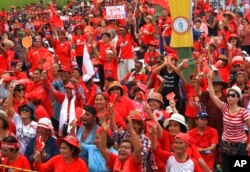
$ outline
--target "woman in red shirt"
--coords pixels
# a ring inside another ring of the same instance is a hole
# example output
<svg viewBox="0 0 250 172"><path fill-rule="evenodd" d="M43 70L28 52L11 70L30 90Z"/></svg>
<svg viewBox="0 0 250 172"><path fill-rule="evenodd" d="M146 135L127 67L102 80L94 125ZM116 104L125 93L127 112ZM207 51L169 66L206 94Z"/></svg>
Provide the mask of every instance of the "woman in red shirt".
<svg viewBox="0 0 250 172"><path fill-rule="evenodd" d="M108 119L109 120L111 115L114 115L115 121L116 124L118 128L126 128L126 125L124 121L119 114L115 113L114 112L112 108L110 106L112 105L108 104L109 102L109 98L108 94L107 94L103 92L99 92L101 93L97 93L95 99L95 107L97 111L97 116L99 119L104 118Z"/></svg>
<svg viewBox="0 0 250 172"><path fill-rule="evenodd" d="M40 152L36 152L34 156L34 160L33 167L40 172L49 171L60 172L64 171L79 172L88 172L88 169L86 164L78 155L80 152L80 144L75 136L71 135L69 135L64 138L60 139L59 138L57 143L60 147L60 155L55 156L45 163L41 163L41 157Z"/></svg>
<svg viewBox="0 0 250 172"><path fill-rule="evenodd" d="M142 42L144 46L147 46L145 47L147 50L147 47L150 41L154 40L155 26L153 25L153 21L152 16L149 15L145 17L145 20L146 24L142 26L142 28L140 30L140 36L142 36Z"/></svg>
<svg viewBox="0 0 250 172"><path fill-rule="evenodd" d="M64 30L61 30L57 31L57 32L59 40L53 40L53 45L55 49L55 53L58 61L62 66L70 67L71 69L71 54L72 56L71 44L66 38L66 34Z"/></svg>
<svg viewBox="0 0 250 172"><path fill-rule="evenodd" d="M76 61L79 68L82 69L83 53L84 44L85 44L87 39L85 35L84 34L83 29L83 25L77 25L75 28L75 35L74 33L72 40L73 38L73 44L75 48L75 51Z"/></svg>
<svg viewBox="0 0 250 172"><path fill-rule="evenodd" d="M8 169L12 169L18 171L22 171L22 169L29 170L31 169L30 166L29 162L25 156L19 153L19 151L18 140L13 136L6 136L2 141L2 145L1 143L2 149L1 147L2 151L3 157L1 158L2 160L1 164L6 165L11 167L12 168L3 167L1 170L1 172L6 172L10 170Z"/></svg>

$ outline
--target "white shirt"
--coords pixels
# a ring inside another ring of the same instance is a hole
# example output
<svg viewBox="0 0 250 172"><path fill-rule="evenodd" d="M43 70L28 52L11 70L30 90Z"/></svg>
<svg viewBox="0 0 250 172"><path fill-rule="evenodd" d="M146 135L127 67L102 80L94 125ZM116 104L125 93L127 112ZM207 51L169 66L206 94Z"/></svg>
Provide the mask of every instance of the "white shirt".
<svg viewBox="0 0 250 172"><path fill-rule="evenodd" d="M195 166L194 162L189 158L187 161L183 162L179 162L175 159L174 155L172 155L168 158L167 163L166 172L194 172Z"/></svg>
<svg viewBox="0 0 250 172"><path fill-rule="evenodd" d="M15 113L12 119L12 120L16 127L16 136L19 142L20 148L20 153L23 154L24 154L28 143L30 142L30 139L35 137L36 135L36 131L37 123L34 121L32 121L29 125L25 126L23 123L21 118L19 114Z"/></svg>

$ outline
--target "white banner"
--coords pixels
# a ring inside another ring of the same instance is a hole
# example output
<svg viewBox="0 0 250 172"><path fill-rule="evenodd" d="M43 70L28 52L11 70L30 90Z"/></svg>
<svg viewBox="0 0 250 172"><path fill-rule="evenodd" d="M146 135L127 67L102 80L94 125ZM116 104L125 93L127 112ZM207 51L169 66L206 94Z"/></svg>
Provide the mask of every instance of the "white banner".
<svg viewBox="0 0 250 172"><path fill-rule="evenodd" d="M117 6L108 6L104 7L106 8L106 18L107 20L120 19L125 19L126 17L125 6L123 5L119 5Z"/></svg>

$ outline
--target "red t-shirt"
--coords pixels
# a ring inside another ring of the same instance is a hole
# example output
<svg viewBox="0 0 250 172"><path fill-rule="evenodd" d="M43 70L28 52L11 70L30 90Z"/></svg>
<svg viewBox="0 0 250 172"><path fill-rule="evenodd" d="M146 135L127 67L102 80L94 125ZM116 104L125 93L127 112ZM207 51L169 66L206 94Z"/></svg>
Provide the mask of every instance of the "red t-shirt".
<svg viewBox="0 0 250 172"><path fill-rule="evenodd" d="M71 67L71 43L68 41L64 41L66 42L62 43L58 40L54 40L53 43L55 50L55 54L58 55L58 59L61 64L61 65L69 67Z"/></svg>
<svg viewBox="0 0 250 172"><path fill-rule="evenodd" d="M8 161L10 160L7 158L5 158L2 162L3 165L6 165L20 168L30 170L31 168L29 162L25 156L20 154L19 154L16 160L12 161ZM2 170L4 172L5 172L9 169L3 167ZM18 170L15 171L18 172Z"/></svg>
<svg viewBox="0 0 250 172"><path fill-rule="evenodd" d="M193 138L193 142L195 145L196 146L200 148L205 148L209 147L213 144L218 144L218 134L216 129L210 127L206 127L205 131L204 131L203 135L200 135L197 128L195 128L189 131L188 134ZM208 154L201 154L202 157L207 164L210 169L212 169L214 168L214 164L215 156L214 152L212 152Z"/></svg>
<svg viewBox="0 0 250 172"><path fill-rule="evenodd" d="M45 108L41 105L39 105L35 107L36 121L37 122L38 122L40 118L44 118L45 117L50 119L50 117L47 112Z"/></svg>
<svg viewBox="0 0 250 172"><path fill-rule="evenodd" d="M143 82L147 82L147 75L145 73L141 73L129 72L124 78L124 80L133 81L133 80Z"/></svg>
<svg viewBox="0 0 250 172"><path fill-rule="evenodd" d="M144 56L144 63L146 64L150 64L148 65L153 66L155 64L155 60L158 55L160 55L160 52L156 51L155 52L151 52L147 51Z"/></svg>
<svg viewBox="0 0 250 172"><path fill-rule="evenodd" d="M108 42L109 43L105 43L101 41L98 42L98 43L100 55L100 58L105 60L106 62L105 56L106 58L106 50L112 50L114 48L112 44Z"/></svg>
<svg viewBox="0 0 250 172"><path fill-rule="evenodd" d="M9 70L8 69L8 56L6 54L2 52L0 55L0 69L1 69L5 71Z"/></svg>
<svg viewBox="0 0 250 172"><path fill-rule="evenodd" d="M105 61L102 59L100 59L100 61L103 65L104 69L104 72L105 78L111 77L115 79L116 80L118 80L118 60L119 59L115 58L110 62Z"/></svg>
<svg viewBox="0 0 250 172"><path fill-rule="evenodd" d="M84 44L85 44L87 39L86 35L82 35L78 36L79 35L73 35L73 38L72 39L75 46L75 55L78 56L83 56L83 52Z"/></svg>
<svg viewBox="0 0 250 172"><path fill-rule="evenodd" d="M46 48L42 47L38 49L33 49L28 53L28 57L27 61L31 63L31 67L30 70L32 73L34 69L41 67L41 63L40 65L41 62L40 62L42 58L47 57L48 57L48 58L52 56L51 54Z"/></svg>
<svg viewBox="0 0 250 172"><path fill-rule="evenodd" d="M49 171L58 172L88 172L88 168L85 162L85 161L78 157L71 160L71 162L66 163L62 156L61 155L57 155L53 157L50 160L45 163L41 164L42 163L33 163L34 170L35 169L39 171L37 172L45 172Z"/></svg>
<svg viewBox="0 0 250 172"><path fill-rule="evenodd" d="M126 34L124 37L120 36L119 37L117 42L115 46L120 48L120 52L119 57L122 59L132 59L134 58L133 45L135 44L131 35L130 34Z"/></svg>
<svg viewBox="0 0 250 172"><path fill-rule="evenodd" d="M107 166L111 168L112 170L113 168L113 172L118 172L122 171L127 172L140 172L142 171L142 167L141 164L137 164L135 161L134 157L132 154L125 162L121 162L118 158L118 156L110 152L109 157L109 162L107 162Z"/></svg>
<svg viewBox="0 0 250 172"><path fill-rule="evenodd" d="M131 110L135 110L134 104L133 104L132 100L131 100L127 97L126 96L122 96L118 101L114 103L114 109L115 113L119 114L123 119L125 122L127 118L127 117L129 114Z"/></svg>
<svg viewBox="0 0 250 172"><path fill-rule="evenodd" d="M154 36L155 28L153 24L146 24L141 28L142 32L146 31L150 33L151 34L143 34L142 36L142 40L143 44L148 45L149 42L154 40L155 39Z"/></svg>

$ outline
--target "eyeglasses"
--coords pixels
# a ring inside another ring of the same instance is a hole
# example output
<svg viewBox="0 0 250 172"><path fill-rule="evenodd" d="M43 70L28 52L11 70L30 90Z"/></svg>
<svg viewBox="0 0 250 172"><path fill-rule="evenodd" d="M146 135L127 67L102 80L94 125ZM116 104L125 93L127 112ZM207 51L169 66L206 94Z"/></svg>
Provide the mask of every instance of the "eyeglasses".
<svg viewBox="0 0 250 172"><path fill-rule="evenodd" d="M227 94L227 97L233 97L231 98L239 97L235 94Z"/></svg>

